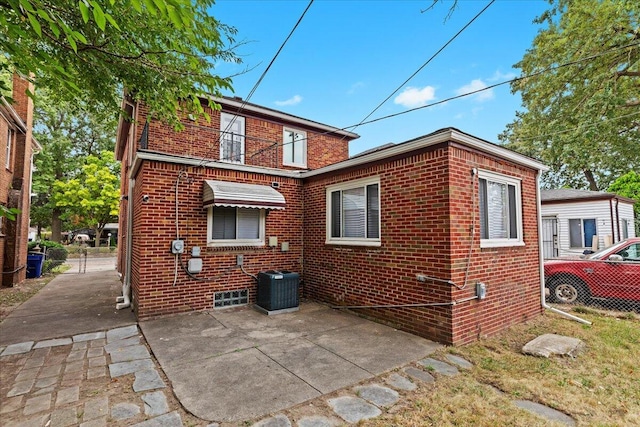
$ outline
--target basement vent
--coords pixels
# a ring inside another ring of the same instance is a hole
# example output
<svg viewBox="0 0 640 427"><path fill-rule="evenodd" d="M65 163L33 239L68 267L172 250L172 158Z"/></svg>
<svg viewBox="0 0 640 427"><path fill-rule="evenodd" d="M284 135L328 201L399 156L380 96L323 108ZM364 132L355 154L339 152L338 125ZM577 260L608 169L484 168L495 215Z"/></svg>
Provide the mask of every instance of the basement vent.
<svg viewBox="0 0 640 427"><path fill-rule="evenodd" d="M222 292L216 292L214 295L214 308L222 308L239 305L243 305L248 304L248 288L243 290L230 291Z"/></svg>

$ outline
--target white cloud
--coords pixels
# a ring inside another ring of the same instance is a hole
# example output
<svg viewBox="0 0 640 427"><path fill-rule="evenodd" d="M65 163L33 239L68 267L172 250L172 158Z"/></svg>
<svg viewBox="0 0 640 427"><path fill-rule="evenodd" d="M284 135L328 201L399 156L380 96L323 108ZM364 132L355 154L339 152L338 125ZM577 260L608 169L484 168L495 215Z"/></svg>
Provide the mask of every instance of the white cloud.
<svg viewBox="0 0 640 427"><path fill-rule="evenodd" d="M355 93L360 89L364 87L365 87L365 83L360 81L358 81L351 86L347 92L348 95L351 95Z"/></svg>
<svg viewBox="0 0 640 427"><path fill-rule="evenodd" d="M294 96L286 100L282 101L275 101L275 104L279 106L290 106L299 104L303 99L303 97L299 95L294 95Z"/></svg>
<svg viewBox="0 0 640 427"><path fill-rule="evenodd" d="M470 83L459 88L454 92L458 95L462 95L470 93L487 88L487 84L480 79L473 79ZM494 98L494 94L493 89L488 89L477 93L473 95L473 99L479 102L483 102Z"/></svg>
<svg viewBox="0 0 640 427"><path fill-rule="evenodd" d="M493 76L487 79L487 81L492 82L500 82L514 79L516 76L516 74L512 72L507 73L503 73L498 70L497 69Z"/></svg>
<svg viewBox="0 0 640 427"><path fill-rule="evenodd" d="M409 108L413 108L423 106L427 104L427 102L435 99L435 88L431 86L426 86L422 88L412 87L405 88L394 100L394 103Z"/></svg>

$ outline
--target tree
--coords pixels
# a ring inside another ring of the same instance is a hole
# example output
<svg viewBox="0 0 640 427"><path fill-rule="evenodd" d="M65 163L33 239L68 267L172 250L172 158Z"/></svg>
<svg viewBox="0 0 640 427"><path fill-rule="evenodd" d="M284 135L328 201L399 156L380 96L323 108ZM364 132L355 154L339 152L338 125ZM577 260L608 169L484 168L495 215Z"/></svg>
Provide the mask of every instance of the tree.
<svg viewBox="0 0 640 427"><path fill-rule="evenodd" d="M82 168L82 173L76 178L65 181L55 181L54 186L54 203L64 212L64 216L80 227L84 226L95 229L96 235L96 245L99 246L99 238L106 224L116 220L119 210L119 198L120 194L119 177L119 164L115 159L113 152L103 150L99 157L92 155L86 157L86 161Z"/></svg>
<svg viewBox="0 0 640 427"><path fill-rule="evenodd" d="M185 112L200 115L204 113L197 96L203 92L218 95L221 88L231 88L231 79L211 74L217 61L241 62L233 52L235 30L219 22L208 14L208 9L213 6L214 0L131 0L100 2L93 0L81 0L77 3L60 0L0 0L0 50L9 60L9 64L0 64L0 68L11 68L26 76L34 74L39 88L45 86L56 90L70 102L77 98L89 99L99 108L106 108L114 112L119 112L122 90L126 89L135 100L143 101L158 119L178 125L178 106Z"/></svg>
<svg viewBox="0 0 640 427"><path fill-rule="evenodd" d="M625 197L635 200L634 207L634 211L636 235L640 237L640 173L636 173L635 171L631 171L623 175L618 178L609 186L608 191L616 194Z"/></svg>
<svg viewBox="0 0 640 427"><path fill-rule="evenodd" d="M514 81L511 86L512 92L520 92L525 111L516 112L516 118L499 137L508 147L525 154L538 158L550 166L551 170L545 177L546 186L597 190L606 189L614 178L630 170L640 170L640 98L638 90L640 78L640 4L637 0L550 0L551 8L533 22L547 26L540 30L533 43L520 62L515 65L526 78Z"/></svg>
<svg viewBox="0 0 640 427"><path fill-rule="evenodd" d="M99 111L94 107L90 109L86 100L78 99L72 103L47 90L40 90L35 107L34 120L34 134L44 149L35 157L32 192L36 195L32 198L31 211L31 222L39 231L45 227L51 227L52 241L60 241L63 224L64 211L55 202L55 181L64 181L74 178L81 173L85 158L92 155L98 155L105 150L114 150L114 136L117 125L117 116L110 111Z"/></svg>

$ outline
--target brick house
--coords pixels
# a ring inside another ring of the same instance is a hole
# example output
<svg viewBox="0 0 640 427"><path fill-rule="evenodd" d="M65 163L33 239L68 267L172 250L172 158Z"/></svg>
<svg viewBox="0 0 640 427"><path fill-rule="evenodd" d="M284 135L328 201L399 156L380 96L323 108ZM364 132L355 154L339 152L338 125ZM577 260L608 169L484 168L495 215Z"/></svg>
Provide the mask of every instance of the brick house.
<svg viewBox="0 0 640 427"><path fill-rule="evenodd" d="M16 208L20 210L14 222L5 218L0 218L0 264L2 272L2 286L12 286L23 281L26 277L27 249L29 226L31 183L33 157L41 148L32 135L33 113L33 103L31 98L27 96L27 89L33 92L34 86L14 73L12 96L14 103L9 103L4 97L0 97L0 134L3 138L3 144L0 156L0 161L3 166L0 176L0 204L8 208Z"/></svg>
<svg viewBox="0 0 640 427"><path fill-rule="evenodd" d="M179 312L255 302L257 286L253 276L270 268L301 273L301 293L309 298L358 310L362 314L424 337L451 344L464 344L541 313L537 179L544 166L529 158L451 128L349 158L348 143L359 135L232 98L215 98L222 110L209 112L211 123L184 120L181 133L154 121L146 125L147 110L125 99L124 108L136 122L120 121L115 155L123 162L118 269L122 273L125 297L120 309L132 305L139 318ZM172 255L173 240L184 241L184 254ZM486 300L476 298L476 284L485 284Z"/></svg>

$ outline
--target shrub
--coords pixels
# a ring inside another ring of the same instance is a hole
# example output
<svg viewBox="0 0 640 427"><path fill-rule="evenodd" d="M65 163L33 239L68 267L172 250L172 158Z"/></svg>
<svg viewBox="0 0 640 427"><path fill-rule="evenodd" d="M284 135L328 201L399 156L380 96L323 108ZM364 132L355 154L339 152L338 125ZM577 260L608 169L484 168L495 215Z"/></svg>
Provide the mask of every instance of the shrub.
<svg viewBox="0 0 640 427"><path fill-rule="evenodd" d="M44 240L40 241L33 241L28 243L28 250L30 251L34 250L35 247L38 246L43 249L56 248L60 249L64 249L64 246L62 244L52 241L47 240Z"/></svg>
<svg viewBox="0 0 640 427"><path fill-rule="evenodd" d="M62 245L56 242L45 240L44 241L34 242L28 242L28 250L31 251L35 250L36 246L39 246L41 251L45 251L46 257L43 266L43 272L47 272L62 264L67 260L68 250Z"/></svg>

